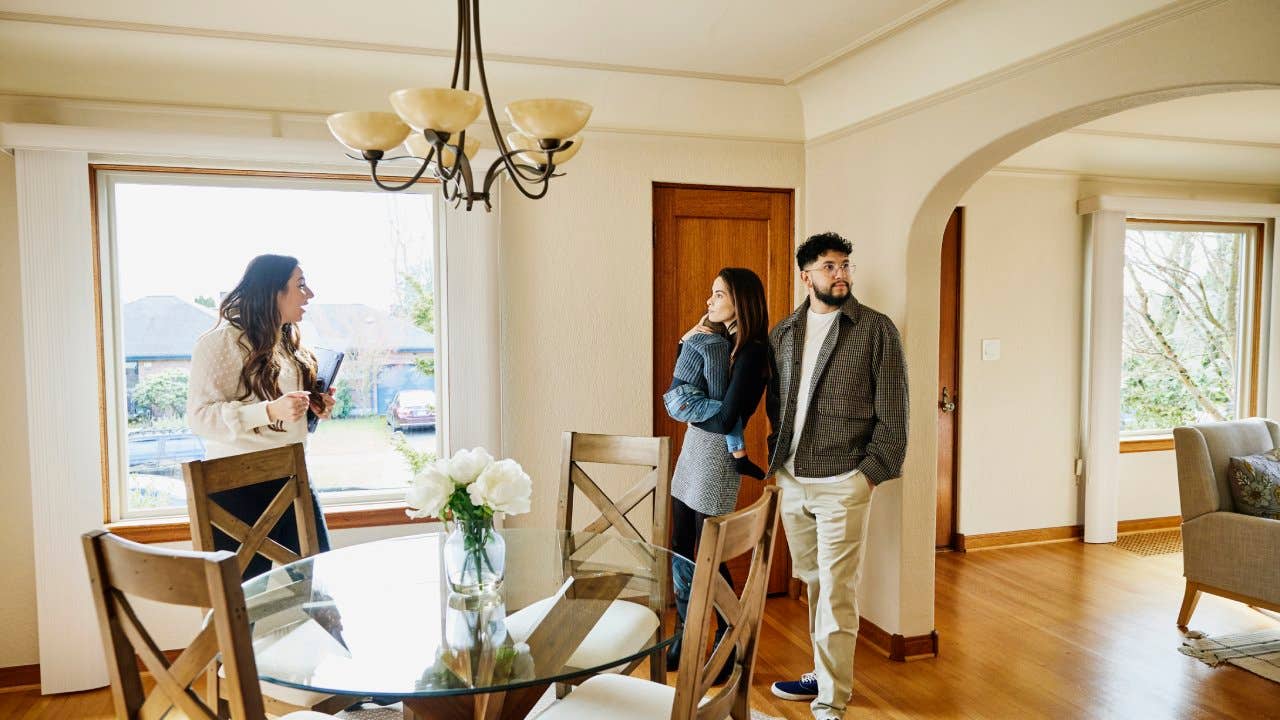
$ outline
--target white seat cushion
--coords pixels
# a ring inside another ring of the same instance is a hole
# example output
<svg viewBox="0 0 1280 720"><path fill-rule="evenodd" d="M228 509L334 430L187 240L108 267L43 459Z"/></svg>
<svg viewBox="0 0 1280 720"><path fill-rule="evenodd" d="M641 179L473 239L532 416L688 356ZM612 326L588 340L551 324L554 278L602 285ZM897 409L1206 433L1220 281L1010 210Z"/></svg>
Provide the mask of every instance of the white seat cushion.
<svg viewBox="0 0 1280 720"><path fill-rule="evenodd" d="M312 707L332 697L330 694L318 693L280 685L260 680L260 687L263 695L288 704L299 707ZM219 677L225 679L226 675L225 667L219 665ZM321 713L321 717L330 717Z"/></svg>
<svg viewBox="0 0 1280 720"><path fill-rule="evenodd" d="M537 716L535 720L583 720L587 718L607 718L611 720L669 720L675 695L675 688L630 676L615 674L594 676L575 688L566 698L555 703Z"/></svg>
<svg viewBox="0 0 1280 720"><path fill-rule="evenodd" d="M335 720L338 716L307 710L309 711L298 711L290 713L280 718L280 720Z"/></svg>
<svg viewBox="0 0 1280 720"><path fill-rule="evenodd" d="M263 695L299 707L313 707L333 697L331 694L318 693L275 684L261 680L260 685ZM317 713L317 717L330 717L330 716ZM305 717L294 713L289 716L298 715L299 720Z"/></svg>
<svg viewBox="0 0 1280 720"><path fill-rule="evenodd" d="M596 667L635 653L642 649L659 625L659 618L651 609L637 603L621 600L614 600L569 659L567 665L577 668L589 668ZM506 617L507 632L515 642L526 642L559 598L558 594L538 601ZM608 669L611 672L624 669L622 664Z"/></svg>
<svg viewBox="0 0 1280 720"><path fill-rule="evenodd" d="M293 627L277 638L273 638L270 647L256 647L258 668L260 672L278 670L288 675L304 675L315 670L315 662L325 654L314 651L317 647L328 646L330 654L350 656L315 620L308 619ZM333 697L331 694L321 693L289 687L261 680L260 687L264 696L298 707L310 708ZM225 678L225 667L219 665L219 675Z"/></svg>

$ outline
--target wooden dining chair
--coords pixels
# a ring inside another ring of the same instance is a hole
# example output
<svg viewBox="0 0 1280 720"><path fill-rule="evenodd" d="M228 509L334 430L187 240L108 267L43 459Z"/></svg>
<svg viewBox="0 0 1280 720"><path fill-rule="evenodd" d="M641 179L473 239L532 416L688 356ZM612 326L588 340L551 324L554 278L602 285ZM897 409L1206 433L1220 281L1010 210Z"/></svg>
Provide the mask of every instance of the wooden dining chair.
<svg viewBox="0 0 1280 720"><path fill-rule="evenodd" d="M214 529L219 529L241 544L235 555L238 572L242 574L256 556L260 555L277 564L288 564L319 553L315 513L302 443L210 460L187 462L184 466L192 540L196 551L215 552ZM282 714L302 709L336 712L354 703L358 699L310 692L263 681L262 690L269 713ZM280 480L284 482L268 506L252 525L235 516L212 497L216 493ZM293 510L301 553L295 552L267 536L282 521L290 506Z"/></svg>
<svg viewBox="0 0 1280 720"><path fill-rule="evenodd" d="M664 547L668 546L668 520L670 504L670 438L566 432L562 435L562 460L557 520L557 528L573 533L576 518L575 498L579 491L598 515L577 532L599 535L614 532L627 539ZM657 582L646 584L649 592L643 604L626 600L614 601L584 642L580 656L573 659L600 665L598 659L586 655L610 653L620 656L630 655L651 639L655 643L661 640L661 617L666 605L668 572L663 568L657 574ZM583 463L616 466L640 467L649 471L616 500L612 499L583 467ZM665 680L665 647L649 654L650 677L656 681ZM648 537L633 522L634 513L649 499ZM643 662L642 658L612 670L629 673ZM576 549L572 534L565 560L569 560Z"/></svg>
<svg viewBox="0 0 1280 720"><path fill-rule="evenodd" d="M569 720L604 717L614 720L713 720L750 720L749 694L757 651L780 508L778 488L770 485L753 505L728 515L709 518L704 522L688 612L689 621L684 625L680 666L675 687L627 675L605 674L592 677L538 716L535 720ZM717 571L722 562L746 553L752 553L743 593L739 596ZM708 654L707 645L717 611L729 628ZM713 684L723 668L733 663L726 682L713 693Z"/></svg>
<svg viewBox="0 0 1280 720"><path fill-rule="evenodd" d="M81 536L105 651L115 712L118 718L161 718L171 707L180 710L189 720L261 720L267 715L259 686L237 556L227 551L209 553L170 550L134 543L98 529ZM135 599L196 608L212 608L204 627L177 658L170 663L140 618ZM220 655L225 674L223 698L211 704L191 687ZM303 710L285 715L286 720L325 720L336 716ZM156 681L150 693L145 693L138 659Z"/></svg>
<svg viewBox="0 0 1280 720"><path fill-rule="evenodd" d="M214 527L241 543L236 555L242 573L256 555L261 555L275 563L288 564L319 552L315 515L302 443L210 460L188 462L183 465L193 545L197 551L214 551ZM284 479L284 483L262 515L251 525L238 518L212 498L212 494ZM292 506L301 552L296 552L267 537Z"/></svg>
<svg viewBox="0 0 1280 720"><path fill-rule="evenodd" d="M556 526L567 533L563 559L567 576L572 574L569 567L576 555L588 555L599 536L611 532L637 542L633 549L645 547L644 543L667 546L667 520L670 502L670 438L626 436L565 432L562 437L562 461ZM601 667L613 659L631 656L645 646L662 642L661 615L665 608L668 568L656 566L658 555L638 559L649 562L655 573L654 582L639 583L646 588L645 596L620 599L612 602L569 660L569 666L581 668ZM644 468L644 477L615 501L584 468L583 463ZM507 628L520 638L531 633L557 599L551 596L507 616ZM611 672L631 672L648 657L651 678L658 682L665 678L665 648L659 648L647 656L610 668ZM577 509L588 510L588 506L575 506L575 488L597 513L584 527L575 530ZM648 536L637 527L639 509L649 498ZM563 697L568 686L560 685L557 693Z"/></svg>

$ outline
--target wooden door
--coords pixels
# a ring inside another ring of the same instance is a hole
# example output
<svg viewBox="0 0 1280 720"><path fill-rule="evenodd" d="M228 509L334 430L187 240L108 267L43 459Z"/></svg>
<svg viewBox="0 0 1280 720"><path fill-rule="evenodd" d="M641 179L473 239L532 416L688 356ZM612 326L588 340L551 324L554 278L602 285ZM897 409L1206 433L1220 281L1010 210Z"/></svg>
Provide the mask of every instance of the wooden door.
<svg viewBox="0 0 1280 720"><path fill-rule="evenodd" d="M959 349L962 235L961 231L962 209L955 208L945 228L942 249L940 283L939 371L937 397L938 429L937 475L938 479L935 546L939 548L952 548L956 529L956 490L959 396Z"/></svg>
<svg viewBox="0 0 1280 720"><path fill-rule="evenodd" d="M685 425L668 418L660 398L671 382L679 337L706 312L705 303L717 272L724 267L745 267L757 273L765 285L770 328L792 311L793 227L793 191L678 185L654 183L654 271L653 384L654 434L672 437L673 466L682 446ZM749 456L760 466L767 466L768 424L763 397L744 434ZM790 575L789 554L784 540L776 544L769 584L769 593L787 593ZM743 477L738 500L739 509L755 501L762 494L762 482ZM737 582L745 580L747 557L729 565Z"/></svg>

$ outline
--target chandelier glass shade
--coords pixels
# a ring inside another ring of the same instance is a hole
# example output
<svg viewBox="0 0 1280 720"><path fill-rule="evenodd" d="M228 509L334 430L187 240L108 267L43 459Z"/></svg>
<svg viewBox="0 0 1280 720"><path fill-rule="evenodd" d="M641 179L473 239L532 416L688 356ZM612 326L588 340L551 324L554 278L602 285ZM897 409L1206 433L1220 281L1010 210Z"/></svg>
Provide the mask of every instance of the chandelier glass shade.
<svg viewBox="0 0 1280 720"><path fill-rule="evenodd" d="M452 80L449 88L406 88L390 93L390 103L395 112L375 111L341 112L328 117L328 127L337 140L369 163L372 181L381 189L391 191L407 190L427 173L441 182L446 200L469 211L477 201L490 210L493 186L499 177L506 176L523 195L536 200L546 195L557 168L575 155L581 147L580 133L591 116L592 106L578 100L547 98L511 101L505 111L515 131L503 136L489 94L480 35L479 0L457 0L458 28ZM481 179L472 169L471 162L482 143L479 138L467 136L467 129L484 112L498 153ZM388 184L378 174L379 162L413 158L421 162L413 176L401 184ZM470 91L473 42L475 62L481 93ZM408 155L389 156L401 144Z"/></svg>

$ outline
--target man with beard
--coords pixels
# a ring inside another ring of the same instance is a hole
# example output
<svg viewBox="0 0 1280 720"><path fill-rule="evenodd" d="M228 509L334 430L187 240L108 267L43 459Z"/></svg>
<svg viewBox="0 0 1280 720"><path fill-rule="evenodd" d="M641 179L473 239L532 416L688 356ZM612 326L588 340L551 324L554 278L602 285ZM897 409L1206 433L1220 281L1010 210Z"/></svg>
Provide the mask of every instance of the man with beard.
<svg viewBox="0 0 1280 720"><path fill-rule="evenodd" d="M811 236L797 249L796 260L809 295L804 303L770 332L771 377L767 391L767 412L771 425L769 470L782 490L782 518L791 554L793 574L807 585L810 630L814 652L814 670L795 681L774 682L773 693L783 699L811 701L811 711L818 720L840 720L852 693L854 655L859 619L856 591L865 554L870 503L875 485L899 476L906 449L908 405L905 365L898 330L888 317L859 303L851 292L850 242L831 232Z"/></svg>

